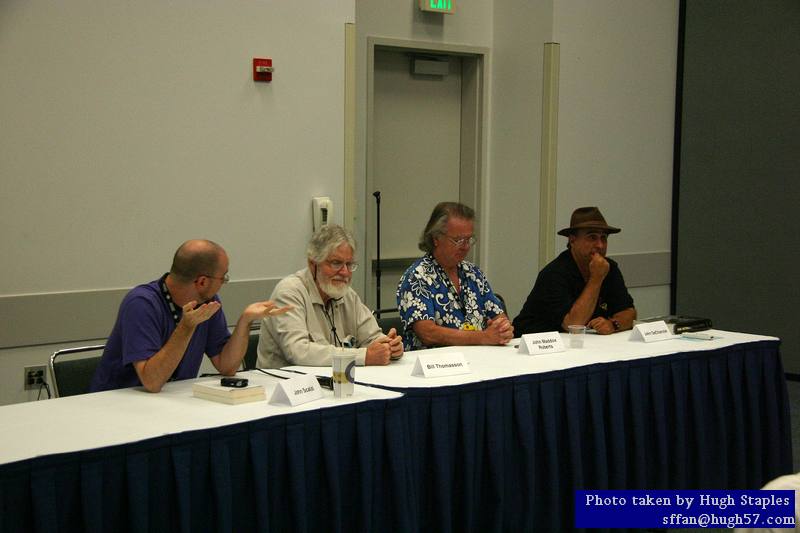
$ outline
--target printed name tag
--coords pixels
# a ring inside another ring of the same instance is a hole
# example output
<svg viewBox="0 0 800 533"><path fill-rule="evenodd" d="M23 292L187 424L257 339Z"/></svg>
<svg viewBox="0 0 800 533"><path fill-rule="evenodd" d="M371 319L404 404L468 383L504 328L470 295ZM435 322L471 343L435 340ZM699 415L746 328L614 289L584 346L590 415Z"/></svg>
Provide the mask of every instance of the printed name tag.
<svg viewBox="0 0 800 533"><path fill-rule="evenodd" d="M554 330L553 332L549 332L521 335L518 353L530 355L536 355L546 353L550 353L565 352L565 347L560 334Z"/></svg>
<svg viewBox="0 0 800 533"><path fill-rule="evenodd" d="M315 376L311 375L298 376L298 377L278 382L277 386L270 399L269 404L288 404L294 407L323 397L322 391Z"/></svg>
<svg viewBox="0 0 800 533"><path fill-rule="evenodd" d="M437 377L471 373L469 366L461 352L448 352L440 354L419 354L411 374L414 376Z"/></svg>
<svg viewBox="0 0 800 533"><path fill-rule="evenodd" d="M629 340L642 340L645 342L652 342L665 340L673 338L668 326L664 321L656 321L658 322L653 322L638 324L634 327Z"/></svg>

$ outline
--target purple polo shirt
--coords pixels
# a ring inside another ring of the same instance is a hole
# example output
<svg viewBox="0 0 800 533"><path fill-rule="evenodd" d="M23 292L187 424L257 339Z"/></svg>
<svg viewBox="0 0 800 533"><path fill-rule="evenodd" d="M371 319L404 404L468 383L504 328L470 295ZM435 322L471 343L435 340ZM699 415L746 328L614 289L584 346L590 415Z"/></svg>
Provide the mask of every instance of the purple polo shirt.
<svg viewBox="0 0 800 533"><path fill-rule="evenodd" d="M142 385L133 366L133 362L150 358L162 348L175 329L175 323L167 303L161 293L158 280L133 288L125 297L120 306L116 322L106 344L102 358L94 374L90 388L92 392L137 386ZM208 320L198 325L180 363L173 373L172 379L189 379L197 377L204 353L212 357L220 354L230 335L224 313L221 308ZM216 295L213 300L220 301Z"/></svg>

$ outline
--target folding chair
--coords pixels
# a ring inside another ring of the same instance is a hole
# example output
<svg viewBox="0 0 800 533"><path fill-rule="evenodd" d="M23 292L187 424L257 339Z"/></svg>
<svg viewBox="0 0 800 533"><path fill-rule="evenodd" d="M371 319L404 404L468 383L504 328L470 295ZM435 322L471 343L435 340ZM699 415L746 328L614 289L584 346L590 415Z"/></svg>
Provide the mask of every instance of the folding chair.
<svg viewBox="0 0 800 533"><path fill-rule="evenodd" d="M395 328L398 335L402 335L404 330L402 320L399 315L390 317L384 316L384 313L396 313L397 309L381 309L381 317L376 319L380 328L384 333L388 333L391 328Z"/></svg>
<svg viewBox="0 0 800 533"><path fill-rule="evenodd" d="M87 357L64 357L74 354L81 354L87 352L102 351L106 345L87 346L63 349L56 351L51 355L49 366L53 384L54 397L63 397L88 393L93 375L102 355Z"/></svg>

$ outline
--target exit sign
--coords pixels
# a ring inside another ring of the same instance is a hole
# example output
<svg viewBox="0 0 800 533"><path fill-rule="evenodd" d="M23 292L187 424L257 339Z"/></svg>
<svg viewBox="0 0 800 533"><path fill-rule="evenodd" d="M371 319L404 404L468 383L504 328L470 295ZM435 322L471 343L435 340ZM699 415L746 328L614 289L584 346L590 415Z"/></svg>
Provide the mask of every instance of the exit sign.
<svg viewBox="0 0 800 533"><path fill-rule="evenodd" d="M455 0L419 0L419 8L423 11L443 13L450 14L454 12L454 6Z"/></svg>

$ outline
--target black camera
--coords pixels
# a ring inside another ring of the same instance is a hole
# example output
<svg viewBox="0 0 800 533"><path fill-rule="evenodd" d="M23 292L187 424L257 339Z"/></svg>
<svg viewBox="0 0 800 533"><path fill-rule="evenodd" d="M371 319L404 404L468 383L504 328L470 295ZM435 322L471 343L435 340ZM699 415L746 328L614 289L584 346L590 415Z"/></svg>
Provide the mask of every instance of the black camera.
<svg viewBox="0 0 800 533"><path fill-rule="evenodd" d="M232 377L222 377L219 385L226 387L241 388L248 386L248 379L244 378Z"/></svg>

